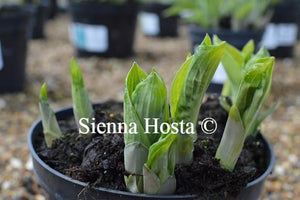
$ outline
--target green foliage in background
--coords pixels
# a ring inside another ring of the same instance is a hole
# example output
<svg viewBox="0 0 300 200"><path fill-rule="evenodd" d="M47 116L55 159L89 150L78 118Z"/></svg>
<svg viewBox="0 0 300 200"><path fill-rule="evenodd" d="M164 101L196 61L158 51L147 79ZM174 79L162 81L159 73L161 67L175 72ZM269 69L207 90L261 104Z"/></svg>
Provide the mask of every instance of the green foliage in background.
<svg viewBox="0 0 300 200"><path fill-rule="evenodd" d="M150 4L164 4L168 5L172 4L177 0L140 0L141 3Z"/></svg>
<svg viewBox="0 0 300 200"><path fill-rule="evenodd" d="M176 15L181 13L185 16L184 18L189 22L197 24L205 28L219 29L222 28L230 28L228 27L224 27L229 20L231 30L236 31L247 29L250 27L257 28L262 26L267 23L270 18L271 14L270 9L275 2L272 0L175 0L174 6L167 11L168 15Z"/></svg>
<svg viewBox="0 0 300 200"><path fill-rule="evenodd" d="M117 4L121 4L133 2L137 2L140 0L71 0L72 3L104 3Z"/></svg>

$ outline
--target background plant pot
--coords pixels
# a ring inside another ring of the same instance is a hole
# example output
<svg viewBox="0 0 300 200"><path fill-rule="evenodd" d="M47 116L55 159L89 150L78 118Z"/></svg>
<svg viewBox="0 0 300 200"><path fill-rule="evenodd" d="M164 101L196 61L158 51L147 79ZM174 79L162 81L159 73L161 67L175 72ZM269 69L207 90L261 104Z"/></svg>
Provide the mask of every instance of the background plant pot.
<svg viewBox="0 0 300 200"><path fill-rule="evenodd" d="M87 183L81 182L70 178L51 168L40 159L36 152L36 141L39 135L42 134L42 124L41 120L37 120L30 129L28 135L28 144L33 160L34 172L38 182L45 189L52 199L63 200L71 200L78 199L78 197L83 197L86 199L111 200L143 200L175 200L184 199L189 200L196 199L201 200L202 198L195 195L179 195L163 196L153 195L137 194L98 187L99 188L91 187L87 187ZM240 196L233 199L238 200L257 200L263 188L263 184L266 178L271 172L274 166L275 159L273 150L268 141L262 136L266 148L264 158L265 156L265 173L253 181L247 184L246 188L241 192ZM71 107L69 107L56 112L56 116L58 120L66 119L73 116L73 111Z"/></svg>
<svg viewBox="0 0 300 200"><path fill-rule="evenodd" d="M267 26L266 30L264 34L262 43L270 52L270 54L278 58L293 57L294 49L296 45L299 32L299 21L300 5L298 0L285 0L275 7L273 16L270 23Z"/></svg>
<svg viewBox="0 0 300 200"><path fill-rule="evenodd" d="M38 39L43 38L45 37L44 32L44 27L49 14L50 9L50 5L48 0L41 0L40 4L36 6L34 6L32 21L33 30L32 31L32 39Z"/></svg>
<svg viewBox="0 0 300 200"><path fill-rule="evenodd" d="M131 4L117 5L94 3L71 3L70 10L72 15L71 36L72 41L77 50L78 56L89 56L118 57L126 57L132 55L136 23L137 9L137 4Z"/></svg>
<svg viewBox="0 0 300 200"><path fill-rule="evenodd" d="M22 7L17 7L5 7L0 10L0 93L18 91L23 89L25 84L25 68L27 47L28 29L30 14L26 8Z"/></svg>
<svg viewBox="0 0 300 200"><path fill-rule="evenodd" d="M241 50L244 46L250 39L254 40L255 44L259 44L262 38L264 31L262 30L258 30L256 31L252 30L248 30L236 32L230 31L232 30L218 29L220 30L205 29L193 24L189 26L190 30L190 38L192 45L192 52L194 52L196 48L200 45L206 34L209 34L211 38L215 33L221 40L223 40L234 46L238 49ZM219 66L212 80L212 81L207 90L208 93L221 93L223 86L224 83L227 77L225 71L222 66Z"/></svg>
<svg viewBox="0 0 300 200"><path fill-rule="evenodd" d="M48 17L49 19L53 19L57 13L58 8L57 4L57 0L49 0L50 4L49 13Z"/></svg>
<svg viewBox="0 0 300 200"><path fill-rule="evenodd" d="M170 5L156 4L142 4L144 5L140 5L140 11L139 18L140 16L141 25L143 33L147 36L168 37L174 37L178 36L178 17L176 16L170 17L166 17L164 16L164 12L168 7L169 9Z"/></svg>

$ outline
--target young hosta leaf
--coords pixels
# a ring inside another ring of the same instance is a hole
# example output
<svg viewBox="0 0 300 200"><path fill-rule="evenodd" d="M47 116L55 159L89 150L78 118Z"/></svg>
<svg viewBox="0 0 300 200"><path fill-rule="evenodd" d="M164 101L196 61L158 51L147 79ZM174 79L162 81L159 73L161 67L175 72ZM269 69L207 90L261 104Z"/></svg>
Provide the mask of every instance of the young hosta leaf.
<svg viewBox="0 0 300 200"><path fill-rule="evenodd" d="M226 80L223 86L221 93L222 96L227 97L231 97L232 95L232 85L229 79L226 79Z"/></svg>
<svg viewBox="0 0 300 200"><path fill-rule="evenodd" d="M217 45L212 45L210 37L207 35L200 46L198 48L194 56L188 58L177 73L172 85L170 100L171 112L172 117L175 122L193 123L196 128L196 124L197 118L202 100L208 86L223 56L225 42ZM197 136L196 134L187 134L178 136L178 142L177 163L188 163L192 161L193 143ZM196 133L195 129L193 133Z"/></svg>
<svg viewBox="0 0 300 200"><path fill-rule="evenodd" d="M227 101L226 96L219 96L219 101L221 106L229 113L229 112L231 108L231 104Z"/></svg>
<svg viewBox="0 0 300 200"><path fill-rule="evenodd" d="M163 195L170 194L174 193L176 189L176 181L174 173L175 166L176 146L175 142L177 138L177 134L168 134L167 136L162 138L157 142L150 147L149 153L148 160L143 169L144 183L144 193L149 194L159 194Z"/></svg>
<svg viewBox="0 0 300 200"><path fill-rule="evenodd" d="M167 100L167 89L163 80L154 69L149 76L143 81L138 84L132 94L132 102L139 117L140 117L143 127L145 127L145 118L153 119L154 118L158 118L158 125L164 122L169 122L169 112ZM147 138L149 138L151 144L155 143L159 139L160 135L158 132L160 130L156 130L156 134L153 127L149 128L150 135L148 132ZM151 119L150 122L153 123Z"/></svg>
<svg viewBox="0 0 300 200"><path fill-rule="evenodd" d="M222 59L222 63L226 72L228 79L230 83L230 90L232 91L228 91L228 87L226 92L221 92L227 95L229 92L232 96L236 96L242 77L242 71L245 60L242 53L237 49L229 44L226 43L225 48L224 55ZM214 44L220 44L222 41L215 35L213 36Z"/></svg>
<svg viewBox="0 0 300 200"><path fill-rule="evenodd" d="M253 129L259 116L260 111L269 93L271 85L273 69L274 65L274 58L265 58L258 60L256 64L248 68L246 72L243 80L241 84L240 90L236 101L236 105L240 110L246 132L246 136L256 134L256 130Z"/></svg>
<svg viewBox="0 0 300 200"><path fill-rule="evenodd" d="M270 89L272 79L272 75L274 64L274 60L273 56L268 58L263 58L256 61L256 63L246 69L244 76L241 83L235 104L232 107L230 111L229 116L224 133L216 154L216 158L220 159L220 162L222 166L230 170L234 169L236 162L239 156L244 143L245 138L251 135L255 135L261 119L259 115L261 108L264 103ZM267 114L274 109L270 109Z"/></svg>
<svg viewBox="0 0 300 200"><path fill-rule="evenodd" d="M124 105L124 122L128 125L131 123L136 123L137 125L137 132L139 133L143 133L145 132L144 128L142 124L143 124L132 102L132 94L134 91L137 85L142 81L147 78L147 74L139 67L137 63L133 63L132 67L128 74L126 78L125 84ZM148 137L143 134L129 134L125 133L124 136L125 147L128 143L129 144L136 141L140 142L148 148L151 144L148 138Z"/></svg>
<svg viewBox="0 0 300 200"><path fill-rule="evenodd" d="M246 64L250 58L251 58L253 54L255 49L255 45L253 40L251 40L243 47L242 52L245 62Z"/></svg>
<svg viewBox="0 0 300 200"><path fill-rule="evenodd" d="M249 59L244 68L246 70L251 67L255 65L260 59L265 58L269 58L270 56L269 52L268 51L265 47L262 47L258 52Z"/></svg>
<svg viewBox="0 0 300 200"><path fill-rule="evenodd" d="M61 138L63 136L58 124L56 117L53 111L48 102L47 93L46 84L43 84L43 85L40 92L39 103L39 107L41 115L43 128L43 132L44 134L45 140L47 147L51 147L54 140L57 139Z"/></svg>
<svg viewBox="0 0 300 200"><path fill-rule="evenodd" d="M252 129L247 132L251 133L256 133L256 132L258 129L261 123L270 115L278 108L281 102L282 101L278 101L278 102L274 104L264 112L260 115L259 116L254 123L254 125L250 128Z"/></svg>
<svg viewBox="0 0 300 200"><path fill-rule="evenodd" d="M215 156L218 159L220 159L220 164L224 167L231 171L233 170L235 165L242 150L245 138L245 132L242 120L238 109L236 106L232 106L230 110L229 115L223 135Z"/></svg>
<svg viewBox="0 0 300 200"><path fill-rule="evenodd" d="M149 123L154 124L152 118L158 118L157 124L159 128L161 123L169 121L169 113L167 101L167 90L163 80L154 69L148 77L146 74L136 63L134 63L126 79L126 84L124 100L124 121L129 126L131 122L137 124L137 134L125 133L124 136L125 147L124 152L124 157L125 169L130 175L125 178L126 185L129 191L137 193L139 192L143 192L143 165L147 162L149 149L152 144L158 141L160 137L160 132L154 133L155 129L153 128L146 128L145 119L149 118Z"/></svg>
<svg viewBox="0 0 300 200"><path fill-rule="evenodd" d="M80 125L79 120L83 118L87 118L89 122L91 122L93 117L94 117L94 111L91 103L88 96L88 93L84 85L83 76L82 78L82 73L78 64L75 59L71 59L70 67L71 71L72 81L72 90L73 110L74 114L77 125L79 129L83 132L85 132L85 128ZM86 133L89 134L91 133Z"/></svg>

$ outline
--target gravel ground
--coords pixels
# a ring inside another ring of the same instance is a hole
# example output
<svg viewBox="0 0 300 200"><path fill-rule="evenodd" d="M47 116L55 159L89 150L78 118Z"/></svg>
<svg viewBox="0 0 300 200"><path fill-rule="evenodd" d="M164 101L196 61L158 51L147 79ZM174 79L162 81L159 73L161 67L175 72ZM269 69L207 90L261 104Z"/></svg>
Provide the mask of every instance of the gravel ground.
<svg viewBox="0 0 300 200"><path fill-rule="evenodd" d="M47 199L45 193L37 184L33 175L29 152L26 141L27 132L33 121L39 117L38 106L38 93L43 82L47 82L51 104L55 108L71 105L69 65L70 58L74 55L74 50L69 41L67 27L69 23L69 18L65 16L60 16L53 21L50 21L47 26L47 40L30 41L27 66L27 86L24 92L0 95L0 184L0 199L12 199L16 200L31 199L38 200ZM273 145L276 153L276 165L273 174L268 178L261 200L281 200L296 199L300 197L300 163L299 159L300 153L300 137L298 133L300 129L300 78L299 46L298 44L297 58L293 60L277 60L275 69L273 87L267 104L271 104L281 98L282 103L278 110L263 123L262 130ZM145 38L138 30L135 44L136 54L132 58L124 59L105 59L97 58L79 59L90 96L93 101L101 101L109 99L115 99L122 100L124 79L134 60L138 62L147 72L151 71L152 67L156 67L163 77L169 88L176 71L184 60L190 48L185 27L181 27L180 33L181 37L177 39L161 39Z"/></svg>

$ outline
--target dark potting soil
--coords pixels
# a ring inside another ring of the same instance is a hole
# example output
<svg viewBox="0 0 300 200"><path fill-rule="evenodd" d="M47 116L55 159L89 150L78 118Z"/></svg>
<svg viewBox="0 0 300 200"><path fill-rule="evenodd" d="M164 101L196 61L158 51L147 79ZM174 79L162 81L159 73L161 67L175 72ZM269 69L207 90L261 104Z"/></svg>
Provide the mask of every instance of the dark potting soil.
<svg viewBox="0 0 300 200"><path fill-rule="evenodd" d="M204 134L201 130L200 124L197 128L198 132L198 138L195 143L194 158L193 163L187 166L181 165L176 166L175 174L177 181L177 194L201 194L201 196L214 196L218 197L235 196L245 187L247 183L259 176L265 171L266 165L262 159L264 154L263 150L264 148L262 140L258 137L247 139L243 150L236 166L233 172L221 168L218 160L214 158L215 153L222 136L223 131L227 120L227 112L221 107L217 96L210 95L202 106L200 110L199 120L201 121L205 118L210 117L214 118L217 122L218 127L216 132L210 135ZM51 148L47 148L43 139L42 132L36 146L37 152L41 159L53 168L70 177L80 181L87 182L94 186L99 186L119 190L126 191L124 180L125 171L123 160L123 150L124 146L122 134L94 134L90 137L80 136L76 127L74 119L69 119L64 121L59 122L64 135L63 140L56 140ZM111 101L96 107L96 123L103 122L123 122L122 103Z"/></svg>

